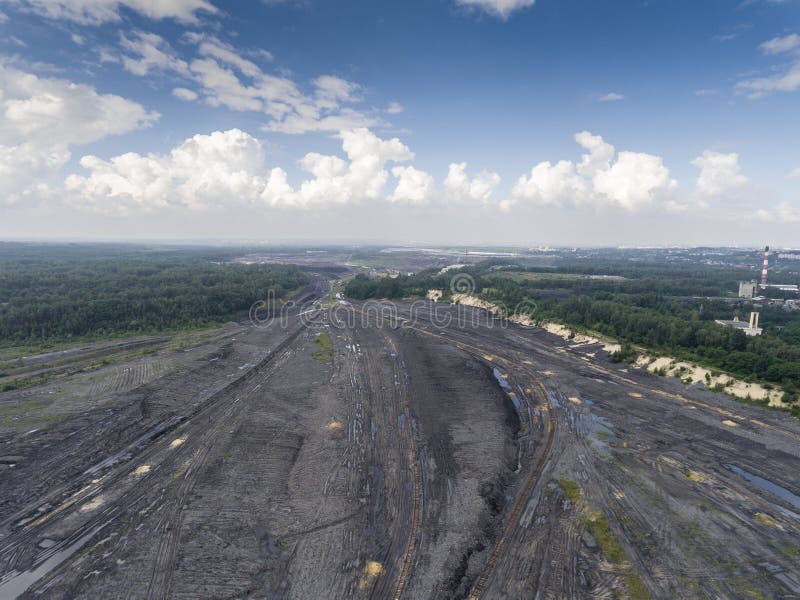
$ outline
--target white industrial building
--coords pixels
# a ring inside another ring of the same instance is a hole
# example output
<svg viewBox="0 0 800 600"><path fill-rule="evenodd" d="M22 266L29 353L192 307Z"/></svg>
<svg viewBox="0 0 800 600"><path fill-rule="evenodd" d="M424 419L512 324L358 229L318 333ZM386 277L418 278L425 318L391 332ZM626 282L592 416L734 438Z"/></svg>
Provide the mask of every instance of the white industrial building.
<svg viewBox="0 0 800 600"><path fill-rule="evenodd" d="M750 313L750 322L740 321L736 315L733 320L715 320L716 323L726 326L742 330L748 336L756 336L762 334L763 329L759 327L759 317L760 313L754 311Z"/></svg>

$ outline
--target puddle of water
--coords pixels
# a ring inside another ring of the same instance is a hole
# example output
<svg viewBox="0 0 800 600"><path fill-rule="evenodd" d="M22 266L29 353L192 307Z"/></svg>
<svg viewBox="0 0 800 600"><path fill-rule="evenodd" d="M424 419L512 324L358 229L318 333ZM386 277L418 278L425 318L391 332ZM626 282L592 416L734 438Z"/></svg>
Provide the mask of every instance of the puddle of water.
<svg viewBox="0 0 800 600"><path fill-rule="evenodd" d="M588 411L575 413L575 423L577 433L591 442L592 447L596 449L602 456L608 457L612 454L608 442L618 439L614 431L614 427L613 423L604 417L600 416Z"/></svg>
<svg viewBox="0 0 800 600"><path fill-rule="evenodd" d="M554 408L561 408L561 404L560 402L554 393L550 390L546 390L549 400L551 404Z"/></svg>
<svg viewBox="0 0 800 600"><path fill-rule="evenodd" d="M504 375L500 370L495 367L493 370L493 374L500 386L513 402L515 409L519 410L520 406L520 402L515 392L512 391L512 388L509 384L507 380L507 374Z"/></svg>
<svg viewBox="0 0 800 600"><path fill-rule="evenodd" d="M105 524L94 529L71 544L60 549L54 547L52 551L47 553L48 557L35 568L24 572L13 571L5 575L0 581L0 598L12 600L20 596L32 585L50 572L80 549L84 544L103 528Z"/></svg>
<svg viewBox="0 0 800 600"><path fill-rule="evenodd" d="M787 489L737 466L730 464L723 464L722 466L727 469L742 476L751 483L762 490L766 491L792 505L795 509L800 509L800 496L796 495Z"/></svg>

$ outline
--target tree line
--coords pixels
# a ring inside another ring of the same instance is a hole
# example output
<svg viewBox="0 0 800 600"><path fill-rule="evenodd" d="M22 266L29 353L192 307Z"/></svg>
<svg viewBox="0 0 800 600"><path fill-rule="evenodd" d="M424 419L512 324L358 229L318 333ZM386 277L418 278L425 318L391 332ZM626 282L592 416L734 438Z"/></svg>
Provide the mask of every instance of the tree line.
<svg viewBox="0 0 800 600"><path fill-rule="evenodd" d="M202 326L221 322L245 311L256 301L272 296L280 300L307 283L308 277L294 266L274 265L248 265L229 262L233 252L190 249L159 251L114 247L97 249L24 246L15 252L0 247L0 340L6 344L37 341L143 333Z"/></svg>

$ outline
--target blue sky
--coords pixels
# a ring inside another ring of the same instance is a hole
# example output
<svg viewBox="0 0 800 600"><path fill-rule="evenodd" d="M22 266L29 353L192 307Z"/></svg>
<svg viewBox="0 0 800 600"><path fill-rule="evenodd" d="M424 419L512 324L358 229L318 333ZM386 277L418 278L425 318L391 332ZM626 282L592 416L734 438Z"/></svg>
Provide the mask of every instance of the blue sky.
<svg viewBox="0 0 800 600"><path fill-rule="evenodd" d="M144 0L0 0L0 109L0 237L415 241L420 243L687 244L796 245L800 208L800 2L795 1L445 0L390 2L164 0L153 7Z"/></svg>

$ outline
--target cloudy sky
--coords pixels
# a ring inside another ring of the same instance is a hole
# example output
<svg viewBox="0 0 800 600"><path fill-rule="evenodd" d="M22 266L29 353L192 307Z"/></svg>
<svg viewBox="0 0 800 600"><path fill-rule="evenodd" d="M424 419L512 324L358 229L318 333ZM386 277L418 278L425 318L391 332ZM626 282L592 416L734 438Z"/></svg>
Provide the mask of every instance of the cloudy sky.
<svg viewBox="0 0 800 600"><path fill-rule="evenodd" d="M368 241L477 244L719 244L800 246L800 0L357 0L251 0L0 0L0 238Z"/></svg>

